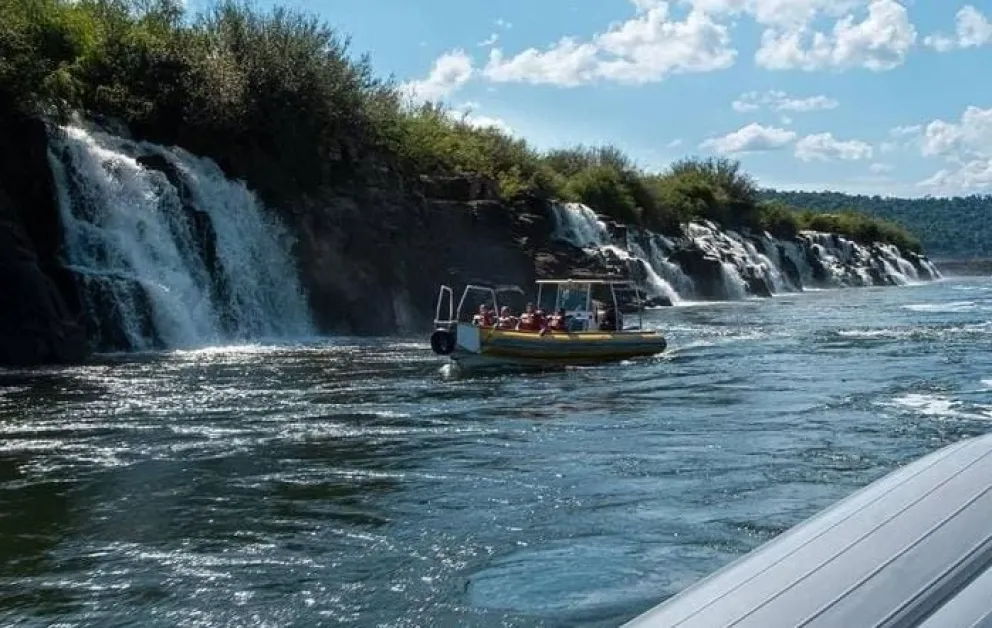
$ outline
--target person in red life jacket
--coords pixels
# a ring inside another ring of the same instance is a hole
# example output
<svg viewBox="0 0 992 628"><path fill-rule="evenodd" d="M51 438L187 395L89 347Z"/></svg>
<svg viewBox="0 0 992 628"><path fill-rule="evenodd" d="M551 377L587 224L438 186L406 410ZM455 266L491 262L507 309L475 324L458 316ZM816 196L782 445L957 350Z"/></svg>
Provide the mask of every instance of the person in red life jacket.
<svg viewBox="0 0 992 628"><path fill-rule="evenodd" d="M474 326L485 327L490 327L494 325L494 318L493 313L486 304L480 304L478 312L473 318L472 322Z"/></svg>
<svg viewBox="0 0 992 628"><path fill-rule="evenodd" d="M516 329L519 320L513 316L508 306L503 306L500 310L500 315L496 323L496 329Z"/></svg>
<svg viewBox="0 0 992 628"><path fill-rule="evenodd" d="M546 323L541 332L542 335L552 332L562 332L567 331L567 325L566 314L564 308L559 308L551 317L546 319Z"/></svg>
<svg viewBox="0 0 992 628"><path fill-rule="evenodd" d="M541 329L541 325L532 303L527 303L525 310L521 315L518 323L517 330L522 331L538 331Z"/></svg>

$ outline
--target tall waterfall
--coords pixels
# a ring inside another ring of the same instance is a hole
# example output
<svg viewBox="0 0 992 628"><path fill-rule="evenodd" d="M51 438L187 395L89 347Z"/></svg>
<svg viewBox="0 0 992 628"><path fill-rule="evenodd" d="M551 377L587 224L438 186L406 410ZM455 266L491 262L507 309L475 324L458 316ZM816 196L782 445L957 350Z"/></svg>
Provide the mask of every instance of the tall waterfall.
<svg viewBox="0 0 992 628"><path fill-rule="evenodd" d="M64 126L52 134L49 159L58 188L67 263L81 287L90 332L100 349L133 349L190 347L249 339L299 337L313 333L309 310L290 251L292 243L286 230L242 183L228 180L215 163L180 150L131 140L76 126Z"/></svg>
<svg viewBox="0 0 992 628"><path fill-rule="evenodd" d="M806 231L791 239L777 239L766 233L745 234L723 229L710 222L693 222L683 226L681 234L673 238L627 226L622 237L613 238L609 225L587 206L575 203L560 203L552 207L555 224L554 238L581 248L591 255L624 262L629 269L642 268L642 286L651 296L663 298L673 304L692 299L736 299L802 290L806 287L836 287L882 285L905 285L936 278L941 275L928 259L910 253L902 254L896 246L880 243L866 246L835 234Z"/></svg>

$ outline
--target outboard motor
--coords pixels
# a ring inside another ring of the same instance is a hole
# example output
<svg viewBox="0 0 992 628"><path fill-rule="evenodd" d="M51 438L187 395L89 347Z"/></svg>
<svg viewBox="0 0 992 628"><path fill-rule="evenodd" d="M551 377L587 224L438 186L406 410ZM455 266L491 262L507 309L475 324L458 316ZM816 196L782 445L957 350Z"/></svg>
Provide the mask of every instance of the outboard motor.
<svg viewBox="0 0 992 628"><path fill-rule="evenodd" d="M456 344L456 338L455 334L451 328L438 328L430 335L430 342L432 350L439 355L449 355L454 351Z"/></svg>

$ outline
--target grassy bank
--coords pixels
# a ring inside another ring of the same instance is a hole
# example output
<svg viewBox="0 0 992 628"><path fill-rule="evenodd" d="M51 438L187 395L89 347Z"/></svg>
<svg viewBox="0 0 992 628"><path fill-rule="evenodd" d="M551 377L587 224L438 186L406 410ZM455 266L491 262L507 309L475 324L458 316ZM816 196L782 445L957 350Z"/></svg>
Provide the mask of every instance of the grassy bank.
<svg viewBox="0 0 992 628"><path fill-rule="evenodd" d="M60 117L74 111L117 118L148 139L176 144L215 159L231 175L244 178L270 200L313 192L321 187L354 180L371 161L411 176L476 173L495 178L506 201L534 195L584 202L619 220L669 232L690 219L709 219L728 227L765 229L782 236L807 228L839 232L861 241L881 240L918 251L919 242L897 225L848 212L827 215L801 212L781 204L760 202L757 183L732 160L686 158L662 173L643 172L619 149L582 147L542 152L494 128L476 128L436 105L409 105L395 83L375 77L367 58L354 58L345 38L313 17L280 9L263 14L240 2L222 1L200 16L186 16L179 0L7 0L0 7L0 108Z"/></svg>

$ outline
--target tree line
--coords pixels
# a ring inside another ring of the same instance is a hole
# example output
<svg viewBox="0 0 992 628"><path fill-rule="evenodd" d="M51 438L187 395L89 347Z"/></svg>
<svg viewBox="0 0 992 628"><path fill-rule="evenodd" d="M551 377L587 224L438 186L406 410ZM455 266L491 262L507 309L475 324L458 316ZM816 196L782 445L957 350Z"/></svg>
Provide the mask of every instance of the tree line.
<svg viewBox="0 0 992 628"><path fill-rule="evenodd" d="M921 243L903 227L878 213L872 216L852 211L847 203L828 211L761 191L755 180L732 159L683 158L660 173L647 172L616 147L574 147L543 152L495 127L479 128L439 103L411 103L394 80L375 76L369 57L352 55L348 39L313 15L283 8L261 11L240 0L220 0L199 14L190 15L180 0L6 0L0 7L0 111L64 118L75 112L124 121L135 135L155 142L176 144L217 161L230 176L246 179L266 200L282 200L355 180L366 163L380 164L416 182L420 175L483 175L499 182L500 195L509 208L524 198L554 198L582 202L615 219L672 234L688 220L710 220L725 227L766 230L778 236L790 236L805 228L838 232L863 242L883 241L917 251Z"/></svg>

